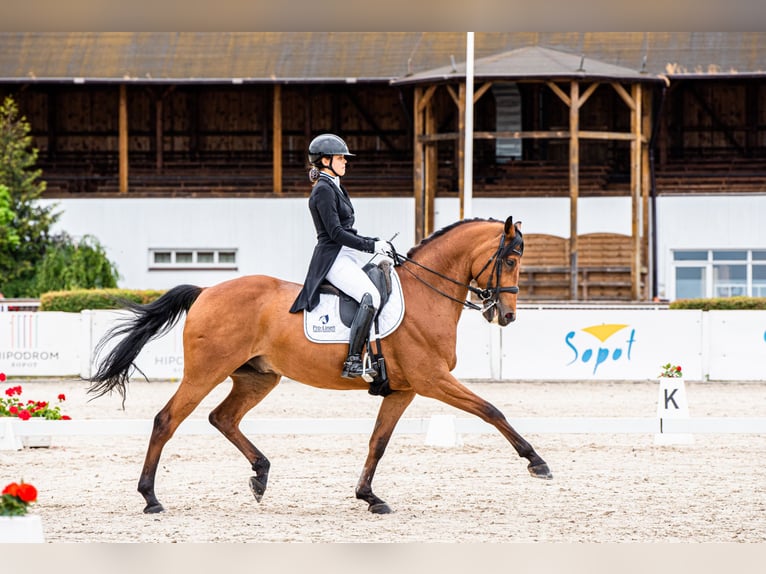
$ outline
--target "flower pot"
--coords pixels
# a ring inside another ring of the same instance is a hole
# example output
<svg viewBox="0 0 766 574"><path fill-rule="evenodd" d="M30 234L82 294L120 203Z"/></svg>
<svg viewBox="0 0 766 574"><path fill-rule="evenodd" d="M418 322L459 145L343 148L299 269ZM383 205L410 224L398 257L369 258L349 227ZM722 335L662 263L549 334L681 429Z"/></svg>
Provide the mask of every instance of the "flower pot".
<svg viewBox="0 0 766 574"><path fill-rule="evenodd" d="M0 516L0 543L41 543L45 541L41 519L39 515L32 514L28 514L23 516Z"/></svg>

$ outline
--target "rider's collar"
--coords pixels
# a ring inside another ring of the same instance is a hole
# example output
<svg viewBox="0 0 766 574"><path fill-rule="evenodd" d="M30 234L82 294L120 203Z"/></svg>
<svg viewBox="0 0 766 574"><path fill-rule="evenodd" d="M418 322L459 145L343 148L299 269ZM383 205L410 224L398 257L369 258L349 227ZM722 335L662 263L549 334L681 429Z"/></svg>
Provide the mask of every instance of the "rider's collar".
<svg viewBox="0 0 766 574"><path fill-rule="evenodd" d="M320 172L320 176L323 176L327 178L334 183L337 188L340 189L340 177L336 176L332 176L328 174L325 172Z"/></svg>

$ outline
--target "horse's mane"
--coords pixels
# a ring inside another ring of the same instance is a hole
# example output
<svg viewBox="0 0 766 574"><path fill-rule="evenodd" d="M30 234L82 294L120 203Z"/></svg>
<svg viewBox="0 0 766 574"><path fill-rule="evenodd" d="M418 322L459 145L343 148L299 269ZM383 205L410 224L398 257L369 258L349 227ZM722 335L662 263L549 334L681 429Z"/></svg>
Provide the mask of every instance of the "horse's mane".
<svg viewBox="0 0 766 574"><path fill-rule="evenodd" d="M471 219L466 219L455 222L434 232L430 235L422 240L421 242L410 249L407 254L407 258L412 258L421 248L441 236L447 233L453 229L464 224L475 222L490 222L499 221L492 218L487 219L481 218L475 218Z"/></svg>

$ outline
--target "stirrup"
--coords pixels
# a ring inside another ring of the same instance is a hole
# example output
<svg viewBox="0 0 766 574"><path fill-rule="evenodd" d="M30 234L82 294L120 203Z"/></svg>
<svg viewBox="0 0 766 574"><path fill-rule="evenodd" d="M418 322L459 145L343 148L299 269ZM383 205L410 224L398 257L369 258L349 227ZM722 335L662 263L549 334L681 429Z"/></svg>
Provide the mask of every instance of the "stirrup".
<svg viewBox="0 0 766 574"><path fill-rule="evenodd" d="M377 375L377 371L373 368L369 354L367 354L364 360L358 355L349 356L344 363L341 375L342 377L351 379L360 377L368 383L372 382Z"/></svg>

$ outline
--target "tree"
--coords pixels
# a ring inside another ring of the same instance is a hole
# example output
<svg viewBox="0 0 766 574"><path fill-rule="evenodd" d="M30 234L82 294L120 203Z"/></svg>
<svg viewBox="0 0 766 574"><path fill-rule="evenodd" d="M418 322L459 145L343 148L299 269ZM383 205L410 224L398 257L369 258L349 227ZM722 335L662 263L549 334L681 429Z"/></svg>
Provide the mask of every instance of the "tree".
<svg viewBox="0 0 766 574"><path fill-rule="evenodd" d="M13 260L10 253L17 248L20 242L20 239L13 226L15 215L11 208L11 199L10 194L6 186L0 184L0 277L9 277L13 269Z"/></svg>
<svg viewBox="0 0 766 574"><path fill-rule="evenodd" d="M18 107L9 95L0 106L0 185L5 187L10 197L5 217L12 213L10 227L19 240L0 242L0 260L3 264L0 288L7 297L39 296L35 286L36 269L51 242L50 231L60 214L54 212L55 206L42 206L36 203L45 189L45 182L40 179L42 171L34 168L39 151L32 146L29 124L24 117L20 117Z"/></svg>
<svg viewBox="0 0 766 574"><path fill-rule="evenodd" d="M62 233L54 238L37 270L36 281L36 290L40 293L64 290L96 288L100 289L117 287L118 273L116 268L108 259L102 246L94 236L86 235L78 242L66 233Z"/></svg>

